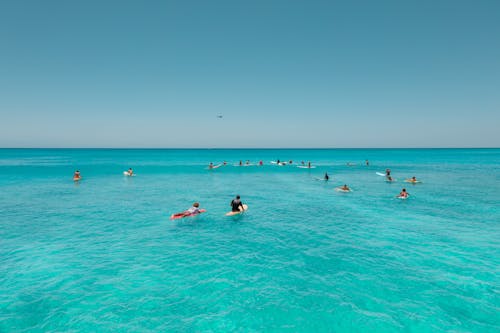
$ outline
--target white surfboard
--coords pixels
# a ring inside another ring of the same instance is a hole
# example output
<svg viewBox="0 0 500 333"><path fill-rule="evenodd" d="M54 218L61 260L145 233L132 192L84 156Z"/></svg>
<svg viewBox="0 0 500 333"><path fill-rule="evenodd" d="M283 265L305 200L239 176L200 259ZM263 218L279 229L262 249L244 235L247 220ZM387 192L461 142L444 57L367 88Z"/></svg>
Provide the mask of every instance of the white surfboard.
<svg viewBox="0 0 500 333"><path fill-rule="evenodd" d="M248 205L244 204L243 205L243 210L239 209L241 210L238 212L234 212L232 211L225 214L227 216L232 216L236 215L241 214L246 211L248 210Z"/></svg>

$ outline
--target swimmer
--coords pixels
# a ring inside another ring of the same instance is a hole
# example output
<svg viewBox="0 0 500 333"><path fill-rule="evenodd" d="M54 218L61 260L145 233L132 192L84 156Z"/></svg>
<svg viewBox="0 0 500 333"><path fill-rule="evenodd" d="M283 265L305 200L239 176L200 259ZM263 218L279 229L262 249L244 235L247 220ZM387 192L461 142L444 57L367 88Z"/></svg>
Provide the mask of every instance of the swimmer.
<svg viewBox="0 0 500 333"><path fill-rule="evenodd" d="M209 169L213 169L214 167L213 163L211 162L210 162L208 167Z"/></svg>
<svg viewBox="0 0 500 333"><path fill-rule="evenodd" d="M132 176L133 175L133 171L132 168L129 168L127 172L129 176Z"/></svg>
<svg viewBox="0 0 500 333"><path fill-rule="evenodd" d="M391 170L390 169L386 169L385 174L386 172L386 177L389 177L391 173Z"/></svg>
<svg viewBox="0 0 500 333"><path fill-rule="evenodd" d="M366 160L365 161L366 166L369 166L369 162L370 161Z"/></svg>
<svg viewBox="0 0 500 333"><path fill-rule="evenodd" d="M223 165L226 166L227 164L226 160L225 162L224 160Z"/></svg>
<svg viewBox="0 0 500 333"><path fill-rule="evenodd" d="M194 203L193 203L192 207L180 213L178 213L171 215L171 219L188 216L196 215L202 212L199 208L199 204L200 203L196 202Z"/></svg>
<svg viewBox="0 0 500 333"><path fill-rule="evenodd" d="M239 166L242 166L243 164L241 160L239 162Z"/></svg>
<svg viewBox="0 0 500 333"><path fill-rule="evenodd" d="M81 175L79 170L76 170L74 173L73 180L76 181L80 180L81 179Z"/></svg>
<svg viewBox="0 0 500 333"><path fill-rule="evenodd" d="M287 163L292 164L293 164L293 161L291 160Z"/></svg>
<svg viewBox="0 0 500 333"><path fill-rule="evenodd" d="M231 201L230 205L232 208L232 212L240 212L244 210L244 208L239 195L237 195L236 198ZM241 210L240 208L241 206Z"/></svg>
<svg viewBox="0 0 500 333"><path fill-rule="evenodd" d="M328 181L329 180L329 176L327 172L325 172L324 179L324 180Z"/></svg>
<svg viewBox="0 0 500 333"><path fill-rule="evenodd" d="M248 159L245 164L248 165L250 165L250 161Z"/></svg>

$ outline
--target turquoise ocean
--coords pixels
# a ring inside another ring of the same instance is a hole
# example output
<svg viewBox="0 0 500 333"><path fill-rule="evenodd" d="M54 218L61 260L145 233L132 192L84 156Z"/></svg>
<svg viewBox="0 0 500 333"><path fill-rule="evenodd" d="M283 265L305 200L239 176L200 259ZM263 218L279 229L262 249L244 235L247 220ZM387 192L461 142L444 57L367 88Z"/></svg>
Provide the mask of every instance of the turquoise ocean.
<svg viewBox="0 0 500 333"><path fill-rule="evenodd" d="M391 332L500 332L500 149L256 149L152 150L72 149L0 149L0 332ZM207 212L198 216L171 221L169 215L189 208L196 200ZM238 193L250 209L237 217L226 217L231 199ZM376 172L382 172L389 167L396 182L387 184ZM234 167L239 161L264 162L264 166ZM406 201L394 198L404 186L411 195ZM311 161L316 169L302 169L294 166L301 161ZM354 192L342 193L334 190L336 186L348 184ZM270 160L295 161L291 166L270 165ZM208 171L209 162L216 164L226 160L229 165ZM76 168L84 178L75 184L71 178ZM412 185L403 181L415 175L423 183ZM123 171L132 166L137 177L124 177ZM328 182L318 180L327 171L331 178Z"/></svg>

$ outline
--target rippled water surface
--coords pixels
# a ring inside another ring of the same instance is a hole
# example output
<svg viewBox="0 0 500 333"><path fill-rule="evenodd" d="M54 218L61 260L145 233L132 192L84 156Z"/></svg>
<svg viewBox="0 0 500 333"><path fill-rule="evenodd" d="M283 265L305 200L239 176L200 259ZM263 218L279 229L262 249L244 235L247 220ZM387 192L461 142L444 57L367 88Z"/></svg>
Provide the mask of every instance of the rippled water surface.
<svg viewBox="0 0 500 333"><path fill-rule="evenodd" d="M500 149L421 150L0 150L0 332L88 332L296 331L301 332L500 332ZM196 200L208 211L200 216L171 221L169 215L188 208ZM238 193L250 209L241 216L225 217L231 199ZM313 162L315 169L271 165L269 161L276 159ZM397 182L390 184L374 172L381 172L390 167ZM234 167L239 160L264 161L265 166ZM212 171L206 168L209 162L217 163L227 159L229 165ZM394 198L404 186L410 194L408 201ZM354 192L341 194L333 188L347 183ZM75 184L71 177L75 168L81 171L83 180ZM415 186L402 182L413 175L423 181ZM122 172L132 166L138 176L125 178ZM320 180L326 170L332 178L328 183Z"/></svg>

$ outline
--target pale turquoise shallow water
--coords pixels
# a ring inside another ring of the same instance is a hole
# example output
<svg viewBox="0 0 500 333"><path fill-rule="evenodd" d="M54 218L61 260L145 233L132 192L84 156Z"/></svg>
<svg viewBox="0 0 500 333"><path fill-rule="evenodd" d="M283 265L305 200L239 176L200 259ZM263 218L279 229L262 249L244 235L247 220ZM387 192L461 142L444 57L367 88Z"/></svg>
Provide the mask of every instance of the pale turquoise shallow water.
<svg viewBox="0 0 500 333"><path fill-rule="evenodd" d="M500 328L500 149L380 150L352 150L0 150L0 332L175 332L222 331L373 332L498 332ZM208 213L195 217L170 222L169 215L189 207L196 200ZM226 167L211 171L205 168L210 161L236 163L240 160L265 161L265 167ZM225 217L229 202L238 193L251 209L237 218ZM269 165L270 160L312 161L319 168L310 170ZM389 166L398 182L390 185L374 172L382 172ZM404 202L393 197L405 186L412 196ZM341 194L332 188L347 182L355 191ZM400 181L415 174L424 183L413 186ZM78 167L84 178L79 185L72 182L72 173ZM132 166L138 177L126 178L121 172ZM328 183L316 180L327 170L333 179ZM369 168L363 165L365 158L371 161ZM349 168L347 162L358 164Z"/></svg>

